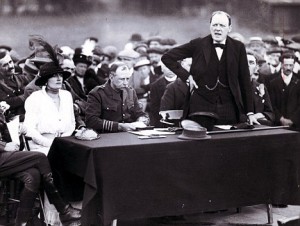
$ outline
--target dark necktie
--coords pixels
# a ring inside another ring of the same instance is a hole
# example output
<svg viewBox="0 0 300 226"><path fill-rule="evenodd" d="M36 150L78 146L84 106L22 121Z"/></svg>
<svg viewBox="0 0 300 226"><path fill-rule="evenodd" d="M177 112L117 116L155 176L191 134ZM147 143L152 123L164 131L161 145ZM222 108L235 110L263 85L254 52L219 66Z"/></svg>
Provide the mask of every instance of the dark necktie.
<svg viewBox="0 0 300 226"><path fill-rule="evenodd" d="M214 43L214 47L217 48L215 47L219 47L223 49L225 48L225 44L218 43Z"/></svg>

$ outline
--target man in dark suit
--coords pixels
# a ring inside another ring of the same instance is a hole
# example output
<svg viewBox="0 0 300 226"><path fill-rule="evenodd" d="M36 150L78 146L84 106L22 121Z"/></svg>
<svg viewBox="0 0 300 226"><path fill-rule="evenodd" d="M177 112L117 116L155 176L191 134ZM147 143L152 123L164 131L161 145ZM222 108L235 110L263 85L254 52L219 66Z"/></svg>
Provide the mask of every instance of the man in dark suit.
<svg viewBox="0 0 300 226"><path fill-rule="evenodd" d="M178 77L175 81L167 85L163 95L161 99L160 107L160 111L173 110L184 110L185 102L187 93L189 92L189 88L186 82L184 82L179 78ZM181 63L182 66L188 71L190 71L192 60L191 58L185 58Z"/></svg>
<svg viewBox="0 0 300 226"><path fill-rule="evenodd" d="M168 67L184 81L188 80L190 85L191 95L189 102L189 113L202 111L215 112L219 117L218 124L232 124L246 121L248 119L251 124L259 122L253 117L253 100L251 88L250 78L245 48L244 44L229 37L228 34L231 30L231 16L222 11L213 12L210 22L210 28L211 34L203 38L198 38L178 47L172 49L163 55L162 60L164 64ZM190 72L185 70L178 61L192 56L192 63Z"/></svg>
<svg viewBox="0 0 300 226"><path fill-rule="evenodd" d="M286 53L281 56L282 65L281 76L274 78L270 83L270 94L272 105L274 109L275 115L275 123L278 125L289 126L295 128L300 129L300 81L296 74L292 72L295 63L295 59L294 54L290 53Z"/></svg>
<svg viewBox="0 0 300 226"><path fill-rule="evenodd" d="M257 81L259 76L258 73L258 67L259 69L258 61L259 57L256 52L249 50L247 50L247 57L251 79L252 89L253 94L254 116L260 124L272 126L270 125L273 125L274 118L274 114L269 95L268 91L266 87L263 83L260 83Z"/></svg>
<svg viewBox="0 0 300 226"><path fill-rule="evenodd" d="M167 85L175 81L177 76L171 71L163 64L161 62L161 67L163 74L163 76L158 79L154 82L152 84L150 88L150 123L152 126L159 127L163 127L163 125L160 121L161 118L159 114L160 109L161 99L165 91Z"/></svg>

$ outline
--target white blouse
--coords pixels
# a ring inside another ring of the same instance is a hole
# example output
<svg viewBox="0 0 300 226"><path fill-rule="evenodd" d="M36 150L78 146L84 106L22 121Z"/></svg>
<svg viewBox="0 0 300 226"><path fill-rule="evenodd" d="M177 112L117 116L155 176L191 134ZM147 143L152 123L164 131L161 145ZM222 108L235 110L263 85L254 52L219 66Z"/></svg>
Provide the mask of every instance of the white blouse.
<svg viewBox="0 0 300 226"><path fill-rule="evenodd" d="M43 86L42 90L36 91L31 94L25 101L25 111L26 109L24 124L26 131L27 136L31 137L35 144L42 146L47 147L47 153L55 137L62 136L70 136L75 129L75 119L73 107L73 101L70 92L63 90L59 90L60 105L58 109L50 96L46 92ZM32 149L39 148L36 147Z"/></svg>

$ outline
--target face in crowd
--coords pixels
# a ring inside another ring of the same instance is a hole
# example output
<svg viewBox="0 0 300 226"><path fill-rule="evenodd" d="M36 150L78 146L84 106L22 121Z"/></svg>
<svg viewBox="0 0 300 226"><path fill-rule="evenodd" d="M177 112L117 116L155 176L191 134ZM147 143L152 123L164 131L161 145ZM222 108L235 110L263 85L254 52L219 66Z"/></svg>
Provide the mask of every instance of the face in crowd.
<svg viewBox="0 0 300 226"><path fill-rule="evenodd" d="M111 87L116 90L120 90L128 87L130 76L131 78L131 73L128 67L124 64L120 64L117 68L115 72L111 72L110 75Z"/></svg>
<svg viewBox="0 0 300 226"><path fill-rule="evenodd" d="M128 57L119 57L118 59L122 62L127 65L127 67L131 69L131 67L132 69L135 63L136 63L136 59Z"/></svg>
<svg viewBox="0 0 300 226"><path fill-rule="evenodd" d="M230 32L232 28L231 26L231 22L229 18L229 15L224 12L220 12L220 11L213 14L211 19L210 28L211 35L214 41L218 42L222 42L223 41L227 38L228 33Z"/></svg>
<svg viewBox="0 0 300 226"><path fill-rule="evenodd" d="M163 73L163 77L164 76L168 78L172 78L176 76L176 74L174 73L167 67L162 63L161 64L161 69Z"/></svg>
<svg viewBox="0 0 300 226"><path fill-rule="evenodd" d="M258 78L258 67L259 69L257 62L257 61L254 55L250 54L247 54L248 65L251 78L251 80L257 80Z"/></svg>
<svg viewBox="0 0 300 226"><path fill-rule="evenodd" d="M272 53L268 55L268 60L270 64L274 66L278 66L280 62L280 59L279 61L281 54L282 53Z"/></svg>
<svg viewBox="0 0 300 226"><path fill-rule="evenodd" d="M9 54L7 54L1 59L0 60L0 70L1 74L2 74L8 77L12 76L15 72L15 67L13 62ZM4 54L3 52L2 54Z"/></svg>
<svg viewBox="0 0 300 226"><path fill-rule="evenodd" d="M282 72L283 74L288 76L289 75L293 72L294 65L295 61L293 58L284 58L282 62Z"/></svg>
<svg viewBox="0 0 300 226"><path fill-rule="evenodd" d="M145 65L141 66L136 70L141 74L142 78L145 78L149 76L151 69L150 71L150 66L148 65Z"/></svg>
<svg viewBox="0 0 300 226"><path fill-rule="evenodd" d="M75 65L75 69L76 75L80 77L84 77L85 74L88 68L88 65L85 63L80 63L82 62L78 63Z"/></svg>
<svg viewBox="0 0 300 226"><path fill-rule="evenodd" d="M73 74L75 70L75 66L72 60L68 59L64 59L63 61L63 65L62 63L61 68L65 71L67 71L71 73L72 74Z"/></svg>
<svg viewBox="0 0 300 226"><path fill-rule="evenodd" d="M48 79L47 83L47 87L52 90L62 89L60 88L62 88L63 80L63 75L61 73L57 73L52 76L52 77Z"/></svg>
<svg viewBox="0 0 300 226"><path fill-rule="evenodd" d="M153 66L158 66L158 64L161 60L162 55L157 53L150 53L148 54L149 58L150 61Z"/></svg>

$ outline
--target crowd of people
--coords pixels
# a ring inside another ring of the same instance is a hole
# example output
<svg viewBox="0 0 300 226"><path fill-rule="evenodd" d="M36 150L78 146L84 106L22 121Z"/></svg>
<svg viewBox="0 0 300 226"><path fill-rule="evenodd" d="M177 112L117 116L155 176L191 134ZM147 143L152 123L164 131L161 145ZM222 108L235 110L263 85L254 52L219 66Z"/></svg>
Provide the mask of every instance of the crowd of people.
<svg viewBox="0 0 300 226"><path fill-rule="evenodd" d="M32 55L20 60L15 53L16 51L5 45L0 46L0 120L1 132L0 155L0 177L14 174L25 183L23 200L27 205L20 206L17 216L18 225L25 225L31 217L32 201L27 201L38 193L39 185L28 184L28 178L38 182L41 177L46 184L44 188L52 187L45 195L56 208L49 206L48 222L54 226L58 220L64 225L69 225L80 218L80 211L65 203L61 197L53 200L52 192L59 196L53 184L49 187L46 182L52 181L51 172L45 158L55 137L69 136L89 128L99 133L126 131L148 126L162 127L166 126L161 120L160 111L175 110L183 110L183 118L198 112L211 112L218 116L217 124L235 124L247 122L251 124L261 124L271 126L287 126L299 131L300 125L300 77L298 73L300 68L300 37L296 36L289 40L279 37L251 37L248 42L239 33L231 33L231 16L224 12L218 11L213 13L210 22L210 35L196 39L179 46L174 39L155 36L144 39L139 33L134 33L121 51L112 45L101 47L96 37L88 37L81 46L73 49L69 46L51 46L45 38L37 35L30 36L29 41ZM19 146L14 143L8 133L6 123L18 115L22 124L22 132L31 138L30 147L33 152L11 152L19 150ZM31 173L32 168L39 171ZM26 169L28 173L20 175ZM43 162L43 166L38 165Z"/></svg>

